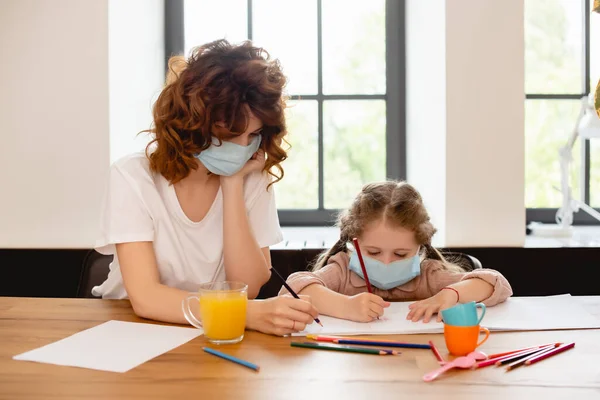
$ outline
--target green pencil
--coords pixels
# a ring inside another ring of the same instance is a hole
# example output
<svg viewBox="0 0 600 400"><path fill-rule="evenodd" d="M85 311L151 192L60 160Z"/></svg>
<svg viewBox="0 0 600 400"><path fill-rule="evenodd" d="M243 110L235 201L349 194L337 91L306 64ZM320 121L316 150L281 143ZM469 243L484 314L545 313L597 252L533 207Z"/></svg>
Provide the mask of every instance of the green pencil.
<svg viewBox="0 0 600 400"><path fill-rule="evenodd" d="M384 350L362 347L351 346L345 345L338 345L326 343L304 342L291 342L291 346L294 347L310 348L314 349L336 351L357 353L379 355L398 355L400 352L393 350Z"/></svg>

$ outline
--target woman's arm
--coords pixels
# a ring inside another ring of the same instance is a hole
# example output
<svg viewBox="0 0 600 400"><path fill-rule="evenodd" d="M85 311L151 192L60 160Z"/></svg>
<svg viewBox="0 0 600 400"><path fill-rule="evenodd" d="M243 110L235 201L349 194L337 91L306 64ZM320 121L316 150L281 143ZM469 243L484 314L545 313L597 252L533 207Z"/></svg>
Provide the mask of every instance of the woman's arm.
<svg viewBox="0 0 600 400"><path fill-rule="evenodd" d="M182 312L182 301L189 293L185 291L163 285L160 281L157 264L152 242L132 242L115 245L125 288L135 313L141 317L149 319L173 323L188 324Z"/></svg>
<svg viewBox="0 0 600 400"><path fill-rule="evenodd" d="M243 185L244 181L242 176L236 175L229 177L221 177L221 186L223 194L224 215L223 220L224 262L227 279L244 282L248 285L248 296L252 299L258 295L260 288L270 279L270 257L269 248L260 248L250 228L244 197Z"/></svg>
<svg viewBox="0 0 600 400"><path fill-rule="evenodd" d="M157 265L152 242L134 242L118 244L116 246L125 288L135 313L141 317L149 319L173 323L188 324L182 312L182 301L190 294L186 291L166 286L160 283ZM299 300L288 297L279 297L266 300L248 302L246 326L251 329L270 334L283 335L302 330L318 316L317 310L305 299Z"/></svg>

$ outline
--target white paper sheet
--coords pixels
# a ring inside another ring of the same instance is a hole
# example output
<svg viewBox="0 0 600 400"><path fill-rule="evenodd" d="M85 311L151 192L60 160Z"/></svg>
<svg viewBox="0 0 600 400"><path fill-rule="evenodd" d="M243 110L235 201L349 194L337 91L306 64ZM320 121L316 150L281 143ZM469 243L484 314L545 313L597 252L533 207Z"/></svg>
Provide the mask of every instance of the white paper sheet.
<svg viewBox="0 0 600 400"><path fill-rule="evenodd" d="M568 295L540 297L512 297L505 302L493 307L488 307L484 318L481 324L491 330L498 331L547 330L600 328L600 319L587 312L578 300ZM443 324L434 321L428 323L407 321L406 316L408 312L408 305L413 302L393 302L381 319L368 323L360 323L324 316L318 316L324 326L322 327L314 323L308 326L305 331L293 334L293 336L304 336L308 334L343 335L410 334L429 333L443 333Z"/></svg>
<svg viewBox="0 0 600 400"><path fill-rule="evenodd" d="M13 357L13 359L87 368L106 371L119 372L123 373L147 361L173 349L203 334L200 329L127 322L111 320L92 328L77 333L64 339Z"/></svg>

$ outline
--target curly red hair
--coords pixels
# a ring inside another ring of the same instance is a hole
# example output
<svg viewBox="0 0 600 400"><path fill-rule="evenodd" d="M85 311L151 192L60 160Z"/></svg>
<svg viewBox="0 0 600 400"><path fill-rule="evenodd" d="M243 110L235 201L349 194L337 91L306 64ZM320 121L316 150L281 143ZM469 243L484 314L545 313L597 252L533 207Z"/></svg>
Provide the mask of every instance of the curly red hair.
<svg viewBox="0 0 600 400"><path fill-rule="evenodd" d="M188 176L190 172L198 167L196 155L209 147L213 136L220 137L224 127L231 133L243 133L248 125L250 112L263 123L261 148L266 152L266 162L264 170L274 177L274 183L282 179L284 174L281 164L287 157L286 151L281 147L286 131L284 110L285 100L283 95L286 79L277 60L271 60L269 54L262 48L254 47L249 40L235 46L223 39L194 48L187 60L180 56L171 57L166 84L153 106L153 127L145 132L153 134L154 138L145 149L152 170L161 173L170 183L175 183Z"/></svg>

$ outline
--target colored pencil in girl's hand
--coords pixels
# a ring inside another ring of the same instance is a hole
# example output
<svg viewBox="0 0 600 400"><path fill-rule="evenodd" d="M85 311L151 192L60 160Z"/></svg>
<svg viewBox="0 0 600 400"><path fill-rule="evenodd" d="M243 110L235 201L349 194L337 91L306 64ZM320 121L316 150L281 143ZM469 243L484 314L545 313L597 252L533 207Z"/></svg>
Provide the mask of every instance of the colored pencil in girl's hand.
<svg viewBox="0 0 600 400"><path fill-rule="evenodd" d="M571 342L571 343L564 344L556 348L548 350L541 354L537 355L537 356L527 360L524 365L530 365L543 360L557 354L570 349L574 347L575 346L575 342Z"/></svg>
<svg viewBox="0 0 600 400"><path fill-rule="evenodd" d="M369 280L360 248L357 238L352 238L353 242L361 267L366 284L368 292L371 293L373 292L372 287Z"/></svg>
<svg viewBox="0 0 600 400"><path fill-rule="evenodd" d="M321 350L325 350L357 353L379 355L397 355L401 353L393 350L387 349L376 349L360 347L339 345L328 343L300 342L291 342L291 347L298 347L316 349Z"/></svg>
<svg viewBox="0 0 600 400"><path fill-rule="evenodd" d="M361 267L368 292L372 294L373 292L364 262L360 248L357 238L353 238L353 242ZM378 315L377 317L378 321L380 319Z"/></svg>
<svg viewBox="0 0 600 400"><path fill-rule="evenodd" d="M282 282L283 286L287 289L294 298L299 299L301 299L286 282L282 275L280 275L278 271L275 268L271 267L270 270L275 273L275 275L279 277L279 278ZM318 317L313 319L316 322L322 327L323 325L319 319Z"/></svg>

